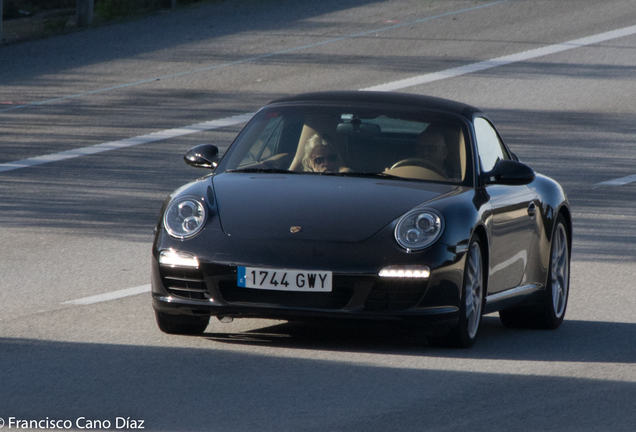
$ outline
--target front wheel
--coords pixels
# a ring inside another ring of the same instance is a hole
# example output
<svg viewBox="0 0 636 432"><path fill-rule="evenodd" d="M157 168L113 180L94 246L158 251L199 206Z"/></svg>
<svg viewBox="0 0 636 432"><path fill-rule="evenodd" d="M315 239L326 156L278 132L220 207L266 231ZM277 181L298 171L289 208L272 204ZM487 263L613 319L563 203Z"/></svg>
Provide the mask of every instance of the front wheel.
<svg viewBox="0 0 636 432"><path fill-rule="evenodd" d="M559 327L563 321L566 311L569 294L570 261L569 240L564 217L560 214L557 219L550 251L550 262L548 278L546 289L546 299L541 309L535 310L528 308L517 308L500 311L500 318L505 327L518 328L530 328L555 329Z"/></svg>
<svg viewBox="0 0 636 432"><path fill-rule="evenodd" d="M176 315L159 312L155 310L156 323L161 331L168 334L187 335L199 335L203 333L209 324L210 316L201 316L203 317L184 315Z"/></svg>
<svg viewBox="0 0 636 432"><path fill-rule="evenodd" d="M482 253L481 243L478 238L474 238L471 242L466 259L464 274L464 280L462 290L462 299L459 310L460 315L458 325L449 331L449 333L443 336L431 336L427 337L429 344L436 347L445 347L470 348L475 342L481 321L483 309L483 303L485 287L485 277Z"/></svg>

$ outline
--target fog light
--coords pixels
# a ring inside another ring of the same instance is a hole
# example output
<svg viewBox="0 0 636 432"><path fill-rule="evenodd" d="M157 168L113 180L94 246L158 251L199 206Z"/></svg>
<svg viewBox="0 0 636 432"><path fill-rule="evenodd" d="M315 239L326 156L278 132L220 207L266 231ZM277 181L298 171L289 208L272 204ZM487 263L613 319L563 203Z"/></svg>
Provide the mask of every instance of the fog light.
<svg viewBox="0 0 636 432"><path fill-rule="evenodd" d="M383 268L378 274L380 277L399 278L428 278L430 275L430 267L423 265L406 265L404 266L394 265Z"/></svg>
<svg viewBox="0 0 636 432"><path fill-rule="evenodd" d="M199 264L197 258L192 254L175 250L169 249L160 252L159 259L159 264L166 266L175 267L198 268Z"/></svg>

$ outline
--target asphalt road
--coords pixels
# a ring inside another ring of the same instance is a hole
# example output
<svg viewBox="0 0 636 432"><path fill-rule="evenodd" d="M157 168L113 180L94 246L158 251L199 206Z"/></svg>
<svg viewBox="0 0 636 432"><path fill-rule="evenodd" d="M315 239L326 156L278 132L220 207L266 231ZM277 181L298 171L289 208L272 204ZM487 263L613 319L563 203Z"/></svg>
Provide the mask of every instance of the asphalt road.
<svg viewBox="0 0 636 432"><path fill-rule="evenodd" d="M564 324L558 331L505 330L495 315L485 317L478 342L470 351L429 348L420 334L383 325L315 325L240 319L228 325L213 321L203 337L164 336L156 327L148 293L84 305L63 303L149 284L151 234L161 203L170 191L202 173L184 165L181 156L194 144L209 142L225 149L241 124L23 168L0 171L0 416L9 430L9 420L70 420L74 429L86 425L85 420L110 420L112 431L127 420L143 420L147 430L282 431L635 431L636 426L636 182L614 185L600 183L636 174L636 33L629 32L597 43L569 44L566 50L399 89L403 91L445 97L481 107L491 116L509 145L525 163L563 183L574 211L574 238L570 303ZM278 0L268 5L243 0L161 14L140 20L17 45L0 47L0 170L14 162L252 112L275 97L304 91L367 88L636 26L636 4L633 0L385 1L355 0Z"/></svg>

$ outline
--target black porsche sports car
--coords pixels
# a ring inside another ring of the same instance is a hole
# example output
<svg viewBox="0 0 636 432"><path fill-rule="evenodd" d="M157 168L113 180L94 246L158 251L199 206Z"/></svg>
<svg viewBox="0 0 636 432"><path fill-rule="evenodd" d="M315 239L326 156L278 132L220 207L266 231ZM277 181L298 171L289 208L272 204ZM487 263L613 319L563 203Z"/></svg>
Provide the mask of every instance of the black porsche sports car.
<svg viewBox="0 0 636 432"><path fill-rule="evenodd" d="M153 246L152 294L158 327L171 334L203 334L212 315L224 321L239 317L287 319L373 319L422 325L430 345L468 347L475 342L482 315L498 311L504 326L558 328L564 318L568 297L572 231L570 206L560 184L533 171L510 151L489 119L479 109L453 101L411 94L368 92L320 92L277 99L261 109L243 129L221 159L214 145L199 145L185 154L186 164L211 170L210 174L174 191L163 204Z"/></svg>

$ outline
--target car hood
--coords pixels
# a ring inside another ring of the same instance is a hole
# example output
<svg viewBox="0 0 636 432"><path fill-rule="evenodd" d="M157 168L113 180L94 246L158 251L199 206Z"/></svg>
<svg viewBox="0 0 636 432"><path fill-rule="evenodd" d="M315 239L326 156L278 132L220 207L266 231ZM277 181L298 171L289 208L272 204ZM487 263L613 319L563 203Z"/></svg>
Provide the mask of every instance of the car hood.
<svg viewBox="0 0 636 432"><path fill-rule="evenodd" d="M365 240L416 206L457 189L457 186L421 182L307 174L272 174L222 173L212 177L222 230L229 236L240 238L250 238L291 239L322 241L357 242ZM300 231L292 233L292 227L300 227Z"/></svg>

